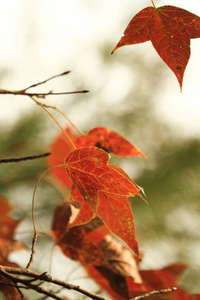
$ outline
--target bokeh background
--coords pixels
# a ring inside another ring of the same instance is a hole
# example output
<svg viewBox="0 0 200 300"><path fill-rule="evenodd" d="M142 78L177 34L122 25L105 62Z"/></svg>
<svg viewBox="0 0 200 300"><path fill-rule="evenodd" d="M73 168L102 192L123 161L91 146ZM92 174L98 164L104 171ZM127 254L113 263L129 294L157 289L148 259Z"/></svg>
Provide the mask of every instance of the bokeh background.
<svg viewBox="0 0 200 300"><path fill-rule="evenodd" d="M175 262L186 262L189 267L182 278L181 284L191 293L199 292L200 280L200 156L200 103L199 99L200 67L200 39L191 40L191 57L185 73L182 94L175 76L160 59L150 42L139 45L120 48L112 56L110 53L122 35L124 30L131 19L138 11L151 4L150 0L137 1L91 0L47 0L37 1L15 0L1 1L0 20L0 87L4 89L17 90L68 70L72 71L69 75L53 80L35 90L48 93L52 89L56 92L88 89L91 93L65 96L53 96L46 98L45 103L58 106L84 133L96 126L104 126L122 134L142 150L149 159L135 158L121 159L113 157L112 162L123 168L145 191L149 205L139 199L133 199L132 204L139 244L144 257L140 267L144 269L159 268ZM60 131L55 122L38 106L29 99L22 96L0 95L0 158L7 158L44 153L49 145ZM34 266L35 270L43 272L51 264L52 274L70 282L88 286L96 292L99 288L91 283L79 265L67 259L56 249L51 253L52 240L49 236L52 217L55 206L67 195L52 184L51 178L47 175L39 185L36 202L36 221L40 230L44 233L39 239L36 260ZM31 203L34 186L40 173L46 169L46 163L43 159L37 161L0 165L0 194L7 198L15 207L13 216L23 219L17 237L30 247L32 238ZM169 5L179 6L200 16L200 5L198 0L189 1L185 0L168 1L156 0L156 6ZM20 252L11 258L23 266L30 256L26 251L23 256ZM55 112L55 116L64 127L68 126L66 120ZM67 266L59 270L63 263Z"/></svg>

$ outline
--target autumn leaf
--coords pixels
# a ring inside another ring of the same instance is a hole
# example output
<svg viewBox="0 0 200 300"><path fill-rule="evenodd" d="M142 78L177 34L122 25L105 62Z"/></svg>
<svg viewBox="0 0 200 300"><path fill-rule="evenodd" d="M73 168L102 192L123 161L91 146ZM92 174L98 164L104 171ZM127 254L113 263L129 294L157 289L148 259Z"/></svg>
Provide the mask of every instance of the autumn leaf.
<svg viewBox="0 0 200 300"><path fill-rule="evenodd" d="M177 286L177 283L181 274L184 270L186 266L185 266L181 264L175 264L159 270L144 270L140 271L143 280L146 284L150 285L152 289L158 290ZM193 300L192 296L187 293L182 289L177 287L177 290L172 293L168 294L168 299L175 300ZM148 299L152 300L157 299L157 296L152 296ZM162 299L161 295L159 298Z"/></svg>
<svg viewBox="0 0 200 300"><path fill-rule="evenodd" d="M186 264L180 263L176 263L171 265L165 267L165 268L162 269L163 271L168 273L172 275L173 275L177 282L180 278L180 277L183 273L188 267Z"/></svg>
<svg viewBox="0 0 200 300"><path fill-rule="evenodd" d="M132 298L132 291L134 291L134 295L140 295L144 294L147 290L145 284L140 284L134 281L134 278L130 276L124 276L120 274L120 272L117 273L105 267L95 267L90 265L85 267L86 271L87 271L89 276L95 280L101 287L104 290L112 296L114 300L128 300Z"/></svg>
<svg viewBox="0 0 200 300"><path fill-rule="evenodd" d="M81 195L78 189L73 185L71 191L71 201L73 202L75 201L79 203L79 209L73 219L71 218L68 224L68 228L70 228L76 226L82 225L87 223L93 219L93 214L92 209L90 206L84 199Z"/></svg>
<svg viewBox="0 0 200 300"><path fill-rule="evenodd" d="M61 132L56 138L53 142L48 148L47 151L51 153L51 155L47 157L47 163L48 167L54 166L56 165L63 164L65 159L66 155L73 150L73 148L71 144L67 139L63 132ZM60 167L61 168L55 168L51 170L50 171L50 175L51 174L53 178L57 180L57 182L61 183L65 188L70 189L72 185L72 183L70 179L66 173L65 169ZM70 129L68 126L65 130L66 132L69 136L72 141L76 140Z"/></svg>
<svg viewBox="0 0 200 300"><path fill-rule="evenodd" d="M8 256L10 252L18 250L25 249L25 246L20 243L13 238L16 229L20 222L13 219L9 216L9 214L12 209L12 207L6 199L2 197L0 197L0 205L1 209L0 214L0 264L3 264L8 261Z"/></svg>
<svg viewBox="0 0 200 300"><path fill-rule="evenodd" d="M103 150L96 147L89 146L91 147L84 147L76 150L69 153L65 160L65 164L67 172L69 176L87 203L91 206L94 215L95 217L98 207L99 203L99 199L98 192L124 196L128 197L138 195L140 196L139 192L139 188L128 176L124 171L120 169L108 164L109 159L109 155Z"/></svg>
<svg viewBox="0 0 200 300"><path fill-rule="evenodd" d="M180 8L172 6L163 6L158 8L152 7L147 7L138 13L131 21L124 32L124 35L113 50L112 53L117 49L122 46L136 44L150 41L161 58L175 74L178 80L181 90L184 72L190 56L190 39L200 37L200 18L194 14Z"/></svg>
<svg viewBox="0 0 200 300"><path fill-rule="evenodd" d="M133 216L130 204L127 200L127 198L119 195L115 195L107 193L103 193L99 192L99 205L97 211L97 216L101 218L101 219L108 228L113 233L120 238L133 250L138 254L138 246L136 238L135 228ZM83 198L77 189L74 186L72 189L71 195L73 199L81 204L80 210L77 216L73 222L68 224L68 228L79 225L84 224L92 220L93 216L93 213L91 208L87 202Z"/></svg>
<svg viewBox="0 0 200 300"><path fill-rule="evenodd" d="M130 206L128 202L127 197L138 195L141 197L138 186L133 182L123 170L114 166L108 164L109 156L105 151L96 147L90 147L84 147L76 150L68 154L65 161L67 173L85 201L90 205L94 217L98 214L108 227L112 231L123 239L132 249L138 256L139 254L138 246L135 235L135 231L133 218ZM127 232L124 231L123 226L123 221L126 225Z"/></svg>
<svg viewBox="0 0 200 300"><path fill-rule="evenodd" d="M67 230L67 225L70 219L73 215L78 207L76 203L72 204L65 201L58 205L55 211L54 216L52 227L52 235L57 244L61 249L64 254L74 260L81 262L83 265L92 264L98 265L107 264L107 261L105 261L104 256L96 241L91 240L90 234L92 231L92 235L99 236L97 232L102 230L101 239L103 239L104 235L109 234L108 230L103 224L101 220L95 219L93 223L89 223L85 225L72 228ZM100 242L100 238L98 237L98 242Z"/></svg>
<svg viewBox="0 0 200 300"><path fill-rule="evenodd" d="M112 295L115 300L124 300L131 299L140 295L150 292L154 290L159 290L177 286L178 276L173 276L172 272L178 273L175 271L183 271L183 265L179 264L175 264L168 267L164 268L160 270L145 270L139 271L143 281L139 284L133 280L133 276L128 276L128 274L121 276L120 272L116 274L105 267L86 266L86 269L89 275L96 280L97 283L111 295ZM198 295L190 295L180 288L176 288L178 289L174 292L165 295L167 299L172 300L189 300L198 299ZM158 295L153 295L147 298L151 300L161 299L165 298L162 294Z"/></svg>
<svg viewBox="0 0 200 300"><path fill-rule="evenodd" d="M54 214L52 229L52 235L56 243L61 249L64 254L72 259L80 262L85 266L89 264L97 266L104 266L114 271L115 273L120 272L121 275L127 275L132 276L137 283L141 283L142 281L137 268L137 259L129 249L113 236L101 220L97 217L86 224L67 229L68 223L73 216L78 208L78 203L69 203L66 201L62 201L57 207ZM125 264L125 262L128 257L129 262Z"/></svg>
<svg viewBox="0 0 200 300"><path fill-rule="evenodd" d="M147 157L137 148L127 140L121 135L104 127L96 127L89 131L86 135L82 136L75 137L68 126L65 130L77 148L80 148L86 146L95 146L101 148L107 152L111 153L118 156L129 157L139 156L145 158ZM72 146L66 138L66 137L62 131L50 145L47 150L51 155L47 157L47 164L49 167L63 163L67 154L73 150ZM53 168L50 172L53 177L58 181L62 183L66 188L71 188L72 183L66 173L65 168Z"/></svg>
<svg viewBox="0 0 200 300"><path fill-rule="evenodd" d="M80 208L79 202L69 203L65 201L58 205L55 211L52 229L52 235L56 243L61 249L64 254L72 259L79 261L84 267L90 276L105 290L116 300L127 300L154 290L158 290L176 286L181 275L186 267L184 264L179 263L167 266L160 270L145 270L139 271L138 268L139 261L137 257L133 255L132 251L128 248L119 240L114 237L108 230L101 220L97 217L84 225L74 227L67 230L68 222L76 216L76 210ZM177 288L177 291L166 295L169 300L199 300L199 294L190 295L181 288ZM148 298L151 300L163 299L163 295L154 295Z"/></svg>
<svg viewBox="0 0 200 300"><path fill-rule="evenodd" d="M115 238L99 218L97 217L85 225L79 226L66 230L69 221L73 216L76 213L77 203L69 203L65 201L58 205L55 211L52 227L52 235L56 243L61 249L64 254L70 258L78 261L88 270L89 266L94 267L94 273L96 266L104 275L105 282L108 279L110 283L114 282L119 283L119 280L126 281L126 276L131 277L135 285L139 286L142 284L142 280L138 270L138 258L133 254L131 250L124 245L120 240ZM126 284L121 286L120 290L123 295L128 293ZM93 273L92 277L99 282L99 276L96 278Z"/></svg>
<svg viewBox="0 0 200 300"><path fill-rule="evenodd" d="M100 148L104 150L109 153L111 153L117 156L126 157L130 157L139 156L145 158L147 157L138 149L121 135L118 133L110 130L104 127L96 127L88 132L85 136L80 136L75 140L75 144L77 148L83 147L86 146L95 146Z"/></svg>
<svg viewBox="0 0 200 300"><path fill-rule="evenodd" d="M139 156L145 158L147 157L144 154L128 141L121 135L108 129L104 127L98 127L94 128L88 132L85 136L81 136L75 137L68 126L65 130L77 148L80 148L84 146L95 146L101 148L106 151L115 154L113 155L128 157ZM50 145L47 150L51 155L47 157L47 163L48 167L50 167L61 164L63 163L67 154L73 150L72 146L66 138L66 137L62 131ZM64 168L53 168L50 172L53 178L65 188L70 189L72 185L72 181L67 174Z"/></svg>
<svg viewBox="0 0 200 300"><path fill-rule="evenodd" d="M6 199L2 197L0 197L0 208L1 206L0 213L0 264L4 266L13 267L18 267L18 265L14 263L9 261L8 257L10 253L10 252L25 249L25 246L20 243L13 238L16 229L20 222L13 219L9 216L9 214L12 209L12 207ZM0 276L0 282L1 280L4 284L5 285L0 285L0 292L1 292L5 295L6 299L10 300L14 299L19 300L21 299L21 297L17 290L13 287L8 284L12 284L11 283L8 279L3 277L4 276Z"/></svg>

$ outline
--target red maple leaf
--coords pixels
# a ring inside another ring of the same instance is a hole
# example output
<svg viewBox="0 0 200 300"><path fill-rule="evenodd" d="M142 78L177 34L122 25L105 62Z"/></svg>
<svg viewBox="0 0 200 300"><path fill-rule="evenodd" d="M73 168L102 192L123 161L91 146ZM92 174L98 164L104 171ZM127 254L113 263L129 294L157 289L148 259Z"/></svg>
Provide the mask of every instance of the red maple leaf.
<svg viewBox="0 0 200 300"><path fill-rule="evenodd" d="M127 140L120 134L116 132L110 130L104 127L96 127L88 132L85 136L80 136L75 140L75 144L77 148L83 147L86 146L95 146L100 148L104 150L109 153L111 153L117 156L126 157L130 157L139 156L145 158L147 157L143 154L143 153Z"/></svg>
<svg viewBox="0 0 200 300"><path fill-rule="evenodd" d="M122 277L120 272L117 273L112 271L105 267L86 266L86 270L93 279L95 279L98 284L117 300L127 300L152 291L164 289L176 286L180 275L186 267L182 264L175 264L160 270L146 270L140 271L143 281L139 284L134 281L132 276L125 275L125 273ZM190 295L180 288L176 288L178 289L172 293L168 293L165 295L153 295L147 298L150 300L162 299L177 300L198 300L199 294L194 295Z"/></svg>
<svg viewBox="0 0 200 300"><path fill-rule="evenodd" d="M97 217L91 221L84 225L74 227L67 230L65 229L71 217L72 219L78 207L77 202L71 203L64 201L58 205L55 211L52 229L52 234L57 244L61 249L64 254L72 259L79 261L89 271L90 269L90 275L99 283L105 282L105 286L101 285L105 288L112 294L116 295L115 289L122 295L128 295L129 291L127 290L126 277L127 276L132 278L132 287L137 288L139 290L143 289L142 280L138 270L138 260L131 250L124 245L120 240L115 238L109 231L102 221ZM119 295L119 299L122 299Z"/></svg>
<svg viewBox="0 0 200 300"><path fill-rule="evenodd" d="M58 205L55 211L52 229L52 234L57 244L61 249L64 254L72 259L79 261L84 267L92 278L105 290L117 300L126 300L149 292L153 290L158 290L176 286L181 275L186 268L186 265L178 263L166 267L160 270L143 270L139 272L138 267L139 260L133 255L132 251L123 244L111 234L101 220L97 217L84 225L74 227L67 230L66 229L71 218L73 219L76 215L76 210L80 207L78 202L68 203L65 201ZM166 298L173 300L196 300L200 299L199 294L193 295L188 295L183 289L179 288L175 292L165 295L153 295L148 299L153 300Z"/></svg>
<svg viewBox="0 0 200 300"><path fill-rule="evenodd" d="M151 41L155 49L162 59L174 73L178 80L181 90L184 72L190 56L190 38L200 38L200 18L194 14L180 8L172 6L164 6L158 8L148 7L139 12L131 21L124 32L124 35L113 50L112 53L121 46L142 43L147 41Z"/></svg>
<svg viewBox="0 0 200 300"><path fill-rule="evenodd" d="M9 203L5 198L0 197L0 205L1 209L0 214L0 264L8 263L7 262L9 253L16 250L25 249L25 246L24 246L13 238L15 231L20 222L13 219L9 216L9 212L12 210L12 206Z"/></svg>
<svg viewBox="0 0 200 300"><path fill-rule="evenodd" d="M85 267L86 270L91 278L92 278L107 292L112 296L114 300L128 300L132 298L136 295L138 296L143 294L147 292L149 290L147 285L143 283L137 283L132 276L127 276L118 270L118 272L113 271L105 267L97 267L89 265Z"/></svg>
<svg viewBox="0 0 200 300"><path fill-rule="evenodd" d="M76 202L70 204L65 201L59 204L56 209L54 214L54 218L52 226L52 235L57 244L61 249L64 254L72 259L80 262L84 265L88 264L103 265L107 263L101 250L98 246L98 243L102 240L105 235L109 234L109 232L100 219L94 219L93 223L89 223L85 225L81 226L74 227L66 230L69 220L73 215L78 207ZM96 241L94 238L94 235L98 237Z"/></svg>
<svg viewBox="0 0 200 300"><path fill-rule="evenodd" d="M56 165L63 164L65 159L66 155L73 150L73 148L71 144L67 139L63 132L61 132L49 147L47 151L51 153L51 155L47 157L47 165L50 167ZM51 170L50 171L51 174L56 180L67 188L70 189L72 185L72 183L66 172L64 168L58 167L60 168L55 168ZM73 142L74 142L75 138L68 126L65 130Z"/></svg>
<svg viewBox="0 0 200 300"><path fill-rule="evenodd" d="M155 289L156 290L157 290L174 287L176 286L180 276L186 268L187 267L182 264L175 264L159 270L144 270L140 271L143 281L151 286L151 290ZM176 300L193 300L192 295L190 295L180 288L176 288L178 289L172 293L169 294L167 299ZM157 296L152 296L148 298L151 300L157 299ZM162 295L160 295L160 299L162 299Z"/></svg>
<svg viewBox="0 0 200 300"><path fill-rule="evenodd" d="M80 136L76 138L72 133L71 129L67 127L65 130L78 149L84 146L95 146L103 149L106 151L118 156L128 157L139 156L145 158L147 157L139 150L121 135L108 129L104 127L98 127L94 128L90 131L84 136ZM63 163L67 154L73 150L72 146L66 138L63 132L58 135L53 143L48 147L47 151L51 153L51 155L47 157L47 164L49 167ZM70 190L72 183L64 168L53 168L50 172L53 177L66 188Z"/></svg>
<svg viewBox="0 0 200 300"><path fill-rule="evenodd" d="M82 202L87 202L92 210L91 218L97 215L103 220L110 230L122 238L132 249L138 256L139 252L135 235L135 231L133 218L130 206L127 197L138 195L141 196L139 192L140 188L133 182L123 170L114 166L108 164L109 156L105 151L96 147L88 147L83 147L72 152L67 156L65 161L67 173L80 193L83 198ZM124 222L126 230L122 227Z"/></svg>
<svg viewBox="0 0 200 300"><path fill-rule="evenodd" d="M18 267L18 265L9 261L7 256L11 253L10 252L22 249L25 249L25 246L20 243L13 238L16 229L20 222L20 221L13 220L9 215L9 214L12 209L12 207L6 199L2 197L0 197L0 208L1 206L0 213L0 264L4 266L17 267ZM6 278L2 276L0 276L0 282L1 280L4 284L5 285L0 285L0 291L5 295L6 299L10 300L14 299L19 300L22 298L18 292L14 287L10 286L11 282Z"/></svg>
<svg viewBox="0 0 200 300"><path fill-rule="evenodd" d="M110 194L106 194L99 192L99 205L97 211L97 216L100 217L103 222L108 227L110 231L123 240L132 249L138 254L138 246L136 238L135 228L133 216L132 212L131 207L126 197L117 195ZM77 189L73 186L71 195L74 200L82 204L79 212L77 216L73 222L68 224L68 228L79 225L87 223L93 219L93 213L91 208L89 205L83 198Z"/></svg>

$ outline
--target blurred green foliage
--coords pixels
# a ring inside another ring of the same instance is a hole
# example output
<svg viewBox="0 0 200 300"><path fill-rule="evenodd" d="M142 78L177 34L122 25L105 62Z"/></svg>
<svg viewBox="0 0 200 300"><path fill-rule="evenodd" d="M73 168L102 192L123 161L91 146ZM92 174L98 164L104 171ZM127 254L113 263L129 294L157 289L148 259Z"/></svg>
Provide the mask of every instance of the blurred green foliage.
<svg viewBox="0 0 200 300"><path fill-rule="evenodd" d="M132 87L116 106L110 103L108 98L101 107L102 91L95 95L95 101L93 93L83 96L80 102L69 105L67 112L85 104L87 110L91 109L86 122L81 130L87 131L96 126L104 126L122 134L144 152L150 159L144 160L140 158L120 158L112 157L112 162L124 168L137 184L143 187L147 196L148 206L139 198L132 198L132 206L136 223L137 234L140 247L144 254L144 268L161 267L167 264L179 261L187 263L190 268L189 275L183 276L182 285L192 292L196 292L200 284L199 242L200 236L199 230L200 222L200 167L199 163L200 151L200 139L187 139L177 135L155 115L156 96L159 89L158 82L162 79L163 73L160 65L146 66L140 57L128 57L119 55L117 59L119 66L126 66L130 71L134 70L134 81ZM38 113L30 113L8 128L0 128L0 159L7 158L20 157L45 153L48 148L46 136L49 135L49 144L53 136L48 117L44 117L44 112ZM0 195L6 197L15 207L15 213L18 218L27 218L31 229L31 203L33 190L39 176L47 167L45 158L16 163L0 164ZM48 174L40 184L37 192L36 203L36 219L40 230L50 232L51 221L55 207L67 194L63 195L52 183ZM110 69L114 68L114 61L108 58L107 49L103 49L101 55L102 67ZM30 236L23 240L28 244L31 240ZM83 78L81 85L85 86ZM42 240L40 246L44 247ZM106 87L102 86L102 90Z"/></svg>

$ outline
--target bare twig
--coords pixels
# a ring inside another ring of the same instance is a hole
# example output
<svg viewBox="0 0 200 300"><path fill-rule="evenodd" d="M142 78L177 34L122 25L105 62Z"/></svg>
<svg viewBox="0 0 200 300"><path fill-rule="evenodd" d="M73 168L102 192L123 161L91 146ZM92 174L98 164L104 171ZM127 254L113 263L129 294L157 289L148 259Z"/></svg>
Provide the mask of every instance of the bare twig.
<svg viewBox="0 0 200 300"><path fill-rule="evenodd" d="M35 232L34 237L32 243L32 245L30 257L29 261L26 267L26 269L29 269L31 266L34 260L35 250L35 248L37 240L39 233Z"/></svg>
<svg viewBox="0 0 200 300"><path fill-rule="evenodd" d="M12 281L15 284L20 283L20 289L22 284L23 286L24 284L24 288L28 288L34 290L39 293L44 294L54 299L58 299L60 300L63 298L61 298L39 286L35 284L32 284L31 281L23 278L21 278L21 275L37 280L41 280L43 282L47 282L60 286L69 290L73 290L78 292L94 300L110 300L103 297L101 296L87 291L87 290L83 289L79 286L72 284L67 283L63 281L56 279L44 273L42 274L30 271L29 269L25 269L17 268L10 267L0 266L0 275L5 277Z"/></svg>
<svg viewBox="0 0 200 300"><path fill-rule="evenodd" d="M0 281L0 285L9 286L16 288L17 288L21 289L19 288L28 289L28 287L24 287L23 285L17 285L12 283L12 284L8 282L4 282Z"/></svg>
<svg viewBox="0 0 200 300"><path fill-rule="evenodd" d="M26 91L22 90L18 91L14 91L8 90L0 89L0 94L8 94L17 95L33 97L35 96L39 98L45 98L47 96L63 95L78 94L82 93L86 93L90 92L88 90L84 90L68 92L53 92L51 91L47 93L27 93Z"/></svg>
<svg viewBox="0 0 200 300"><path fill-rule="evenodd" d="M19 292L19 287L17 285L18 282L22 284L20 287L21 289L23 288L33 290L39 293L44 294L47 296L49 296L53 299L61 300L63 299L59 297L52 293L37 285L33 284L32 283L28 281L13 275L9 274L7 271L3 270L2 271L2 267L0 267L0 274L14 283L21 297L21 295L22 295L21 300L23 296L22 294L20 290Z"/></svg>
<svg viewBox="0 0 200 300"><path fill-rule="evenodd" d="M38 87L36 86L44 84L47 82L53 79L66 75L67 75L72 71L66 71L60 74L56 75L55 75L43 81L39 82L35 84L33 84L23 90L24 91L28 91L26 90L30 89L34 87Z"/></svg>
<svg viewBox="0 0 200 300"><path fill-rule="evenodd" d="M46 96L55 95L63 95L74 94L82 93L86 93L90 92L87 90L83 90L68 92L62 92L54 93L52 90L47 93L30 93L26 91L37 86L44 84L49 81L58 77L69 74L70 72L71 71L66 71L60 74L56 75L55 75L45 80L31 85L25 88L26 89L11 91L13 90L0 89L0 94L6 94L19 95L32 97L43 98L43 100Z"/></svg>
<svg viewBox="0 0 200 300"><path fill-rule="evenodd" d="M98 295L90 292L84 289L83 289L79 286L72 284L56 279L45 273L40 274L40 273L33 272L28 269L17 268L2 266L0 266L0 275L4 276L10 280L16 285L19 283L21 284L17 287L35 290L37 292L48 296L54 299L59 299L57 300L63 299L55 295L55 293L46 290L38 285L34 284L31 284L35 281L40 281L40 284L44 282L47 282L67 289L76 291L83 295L84 295L94 300L110 300ZM166 293L172 292L177 290L176 286L171 288L163 289L159 290L155 290L133 298L132 300L141 300L149 297L153 295L165 294ZM32 279L28 279L21 278L22 275Z"/></svg>
<svg viewBox="0 0 200 300"><path fill-rule="evenodd" d="M141 300L149 297L153 295L165 294L166 293L172 292L177 290L177 288L176 287L172 287L172 288L163 289L159 290L154 290L145 294L144 294L140 296L135 297L132 299L130 300Z"/></svg>
<svg viewBox="0 0 200 300"><path fill-rule="evenodd" d="M48 156L52 153L43 153L45 154L37 155L30 156L18 158L1 159L0 158L0 163L6 163L19 162L28 160L32 160Z"/></svg>

